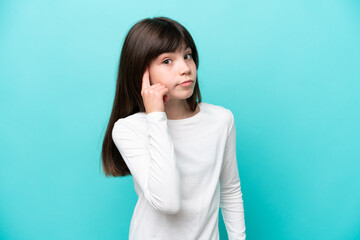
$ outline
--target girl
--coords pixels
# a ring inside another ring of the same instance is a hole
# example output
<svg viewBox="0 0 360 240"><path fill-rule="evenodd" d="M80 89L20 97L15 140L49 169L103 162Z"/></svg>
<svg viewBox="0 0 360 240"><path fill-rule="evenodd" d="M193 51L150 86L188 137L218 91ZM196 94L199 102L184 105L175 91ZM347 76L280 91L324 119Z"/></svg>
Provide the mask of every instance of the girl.
<svg viewBox="0 0 360 240"><path fill-rule="evenodd" d="M189 32L179 22L163 17L142 19L129 30L122 47L114 102L102 148L102 164L106 176L122 176L131 175L138 198L130 226L129 239L154 239L168 240L175 239L196 240L200 239L211 240L219 239L218 223L219 207L221 208L229 239L245 239L245 226L243 202L236 157L236 133L234 117L231 111L223 107L201 101L197 72L199 64L197 49Z"/></svg>

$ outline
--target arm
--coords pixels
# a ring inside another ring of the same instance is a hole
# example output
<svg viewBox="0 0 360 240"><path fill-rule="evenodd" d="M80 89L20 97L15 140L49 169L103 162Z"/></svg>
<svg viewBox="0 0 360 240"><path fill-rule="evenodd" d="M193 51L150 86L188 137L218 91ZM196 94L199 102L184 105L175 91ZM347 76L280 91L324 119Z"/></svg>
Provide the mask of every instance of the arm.
<svg viewBox="0 0 360 240"><path fill-rule="evenodd" d="M229 240L244 240L246 236L245 231L244 209L241 189L236 156L236 131L233 114L231 112L231 122L228 134L225 150L223 163L221 172L220 177L220 206L227 231Z"/></svg>
<svg viewBox="0 0 360 240"><path fill-rule="evenodd" d="M156 210L169 214L173 214L179 211L181 195L180 186L180 174L176 164L175 152L171 138L168 132L166 112L153 112L146 114L147 124L147 131L149 142L149 148L140 140L135 131L125 123L120 121L120 124L116 123L113 128L112 135L113 140L129 169L133 178L140 186L146 199Z"/></svg>

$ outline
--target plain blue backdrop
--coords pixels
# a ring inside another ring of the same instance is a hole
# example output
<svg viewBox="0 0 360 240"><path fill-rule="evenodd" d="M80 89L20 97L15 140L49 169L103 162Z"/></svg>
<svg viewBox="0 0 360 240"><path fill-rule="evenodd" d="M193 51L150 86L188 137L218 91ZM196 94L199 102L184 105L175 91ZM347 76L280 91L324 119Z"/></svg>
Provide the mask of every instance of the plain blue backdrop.
<svg viewBox="0 0 360 240"><path fill-rule="evenodd" d="M100 157L102 142L113 101L120 50L127 31L138 21L147 17L166 16L181 22L192 35L198 48L200 63L198 73L203 101L226 107L234 113L237 133L237 157L245 210L246 233L249 240L351 240L360 239L360 44L360 2L353 0L309 0L199 1L104 1L36 0L32 1L2 0L0 4L0 162L0 239L87 239L127 239L131 217L137 199L130 176L123 178L106 178L101 170ZM227 238L226 229L220 213L219 227L222 240Z"/></svg>

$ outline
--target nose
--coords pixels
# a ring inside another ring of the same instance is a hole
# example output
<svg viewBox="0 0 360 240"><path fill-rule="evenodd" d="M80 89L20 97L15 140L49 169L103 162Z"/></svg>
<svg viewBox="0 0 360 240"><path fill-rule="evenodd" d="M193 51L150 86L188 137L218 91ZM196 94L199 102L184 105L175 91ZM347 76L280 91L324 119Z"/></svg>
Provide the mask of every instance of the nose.
<svg viewBox="0 0 360 240"><path fill-rule="evenodd" d="M184 60L181 61L180 72L181 75L188 74L191 72L191 67L190 69L188 62L187 64L186 60L182 59Z"/></svg>

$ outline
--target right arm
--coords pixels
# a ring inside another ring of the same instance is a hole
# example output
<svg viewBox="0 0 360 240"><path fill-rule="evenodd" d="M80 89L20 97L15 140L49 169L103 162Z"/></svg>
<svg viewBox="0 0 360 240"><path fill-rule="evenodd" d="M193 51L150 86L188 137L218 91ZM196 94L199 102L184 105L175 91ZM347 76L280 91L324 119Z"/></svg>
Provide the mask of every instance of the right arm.
<svg viewBox="0 0 360 240"><path fill-rule="evenodd" d="M180 175L177 167L173 144L168 131L167 124L167 120L165 112L153 112L146 114L147 122L147 133L149 145L148 147L140 141L135 131L130 127L124 123L119 122L115 123L112 133L113 140L127 165L134 179L140 186L147 201L157 210L169 214L173 214L179 211L181 195L180 188Z"/></svg>
<svg viewBox="0 0 360 240"><path fill-rule="evenodd" d="M173 143L168 130L166 113L164 111L164 105L169 99L168 89L163 85L159 83L151 85L149 71L148 67L143 75L141 93L146 111L148 147L146 147L144 143L140 141L135 131L124 123L120 124L115 124L112 133L113 140L119 150L133 177L139 184L143 192L146 199L155 209L168 214L173 214L179 211L181 197L180 174L177 166Z"/></svg>

